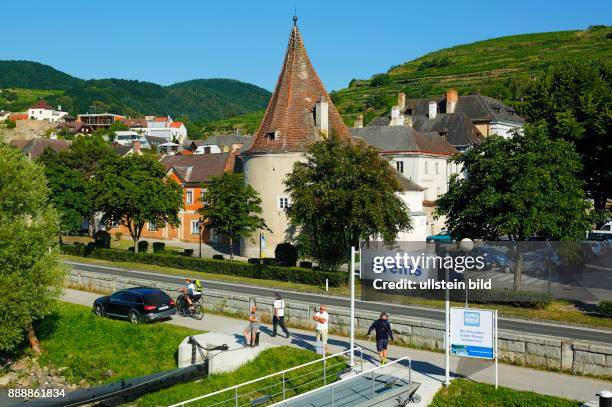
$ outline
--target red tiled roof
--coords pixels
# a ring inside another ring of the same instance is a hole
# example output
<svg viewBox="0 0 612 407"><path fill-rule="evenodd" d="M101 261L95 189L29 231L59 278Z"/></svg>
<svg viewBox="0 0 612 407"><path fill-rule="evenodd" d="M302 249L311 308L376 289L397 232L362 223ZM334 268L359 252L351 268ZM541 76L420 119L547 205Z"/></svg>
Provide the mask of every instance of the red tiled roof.
<svg viewBox="0 0 612 407"><path fill-rule="evenodd" d="M14 121L21 120L27 120L29 117L27 113L15 113L10 116L10 119Z"/></svg>
<svg viewBox="0 0 612 407"><path fill-rule="evenodd" d="M55 108L46 103L44 100L39 100L38 102L30 107L30 109L38 109L51 110L55 110Z"/></svg>
<svg viewBox="0 0 612 407"><path fill-rule="evenodd" d="M166 117L156 117L152 120L155 122L167 122L168 120L168 118Z"/></svg>
<svg viewBox="0 0 612 407"><path fill-rule="evenodd" d="M251 147L244 154L282 152L303 152L309 144L321 140L316 128L313 113L316 102L321 98L325 99L328 103L329 132L341 138L349 139L350 135L307 55L302 38L297 25L293 25L283 65L278 81L255 139ZM275 140L269 140L267 134L276 132Z"/></svg>
<svg viewBox="0 0 612 407"><path fill-rule="evenodd" d="M170 169L187 185L198 185L204 182L210 181L211 177L216 176L221 176L224 172L229 170L229 166L228 162L231 158L229 153L220 153L216 154L188 155L168 155L163 157L160 161L169 173Z"/></svg>
<svg viewBox="0 0 612 407"><path fill-rule="evenodd" d="M180 128L183 124L182 122L173 122L169 124L169 127L176 128Z"/></svg>

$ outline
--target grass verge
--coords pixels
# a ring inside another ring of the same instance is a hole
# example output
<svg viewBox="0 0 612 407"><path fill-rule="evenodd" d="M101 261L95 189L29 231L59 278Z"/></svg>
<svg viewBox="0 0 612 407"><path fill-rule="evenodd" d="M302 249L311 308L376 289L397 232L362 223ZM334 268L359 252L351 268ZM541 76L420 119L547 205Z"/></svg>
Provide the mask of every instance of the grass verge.
<svg viewBox="0 0 612 407"><path fill-rule="evenodd" d="M477 383L464 379L454 379L449 387L443 388L436 394L430 406L433 407L471 407L475 406L486 407L496 407L500 406L509 407L530 407L534 406L543 407L577 407L583 404L579 402L551 396L543 395L527 391L518 391L503 387L496 389L493 385Z"/></svg>
<svg viewBox="0 0 612 407"><path fill-rule="evenodd" d="M311 351L284 346L263 351L256 359L244 365L233 372L211 375L199 381L181 384L153 393L147 394L136 401L137 406L152 406L168 405L210 393L309 362L321 358ZM291 397L322 385L322 371L319 363L287 373L286 396ZM269 405L271 401L278 401L282 392L282 385L280 377L258 382L240 389L239 393L238 406L251 405L251 401L263 396L272 396L271 400L263 405ZM233 405L234 392L230 391L199 402L188 404L192 406L209 406L227 400L231 400L218 405ZM327 377L329 383L335 380L336 374L346 367L345 361L339 359L328 361Z"/></svg>
<svg viewBox="0 0 612 407"><path fill-rule="evenodd" d="M42 366L51 365L59 368L63 366L62 373L70 383L77 383L84 378L90 384L114 382L118 380L141 376L165 370L176 368L176 354L179 343L187 336L203 332L166 324L146 324L132 325L125 321L96 317L89 307L59 302L57 311L36 324L36 331L45 352L38 358ZM113 373L111 377L106 374L110 369Z"/></svg>

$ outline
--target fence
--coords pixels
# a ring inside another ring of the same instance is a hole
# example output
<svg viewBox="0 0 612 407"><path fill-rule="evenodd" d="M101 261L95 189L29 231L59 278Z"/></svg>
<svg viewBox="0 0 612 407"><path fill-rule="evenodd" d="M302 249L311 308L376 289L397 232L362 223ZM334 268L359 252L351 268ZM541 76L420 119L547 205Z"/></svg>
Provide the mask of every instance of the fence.
<svg viewBox="0 0 612 407"><path fill-rule="evenodd" d="M235 407L248 406L265 406L275 402L281 402L302 392L328 385L328 382L336 381L336 375L343 372L348 366L346 360L341 359L353 352L359 352L360 372L363 372L363 351L359 346L351 349L315 360L301 365L243 383L224 389L175 404L169 407L182 407L188 404L195 403L209 407L231 406ZM317 368L317 364L322 364L322 368Z"/></svg>

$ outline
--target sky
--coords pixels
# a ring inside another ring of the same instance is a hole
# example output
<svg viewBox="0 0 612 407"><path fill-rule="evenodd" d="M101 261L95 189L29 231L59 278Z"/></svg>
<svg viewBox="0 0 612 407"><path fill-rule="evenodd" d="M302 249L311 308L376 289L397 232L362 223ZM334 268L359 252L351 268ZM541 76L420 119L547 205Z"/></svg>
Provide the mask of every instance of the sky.
<svg viewBox="0 0 612 407"><path fill-rule="evenodd" d="M583 29L596 24L612 25L612 1L514 0L397 1L393 2L328 0L290 1L260 0L236 1L80 0L30 0L5 2L0 10L0 59L38 61L82 79L118 78L148 81L166 85L191 79L210 78L230 78L252 83L272 91L277 80L292 24L292 17L296 8L300 29L311 60L328 90L342 89L353 78L369 78L374 74L387 71L390 67L439 49L491 38L522 33Z"/></svg>

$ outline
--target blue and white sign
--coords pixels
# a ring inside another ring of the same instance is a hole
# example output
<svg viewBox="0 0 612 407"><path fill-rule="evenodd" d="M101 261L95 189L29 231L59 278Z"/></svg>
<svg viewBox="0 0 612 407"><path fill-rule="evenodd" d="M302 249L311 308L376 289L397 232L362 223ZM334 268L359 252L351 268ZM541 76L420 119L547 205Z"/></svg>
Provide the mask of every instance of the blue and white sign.
<svg viewBox="0 0 612 407"><path fill-rule="evenodd" d="M484 310L468 308L450 308L450 355L490 359L495 359L495 312L492 310Z"/></svg>

